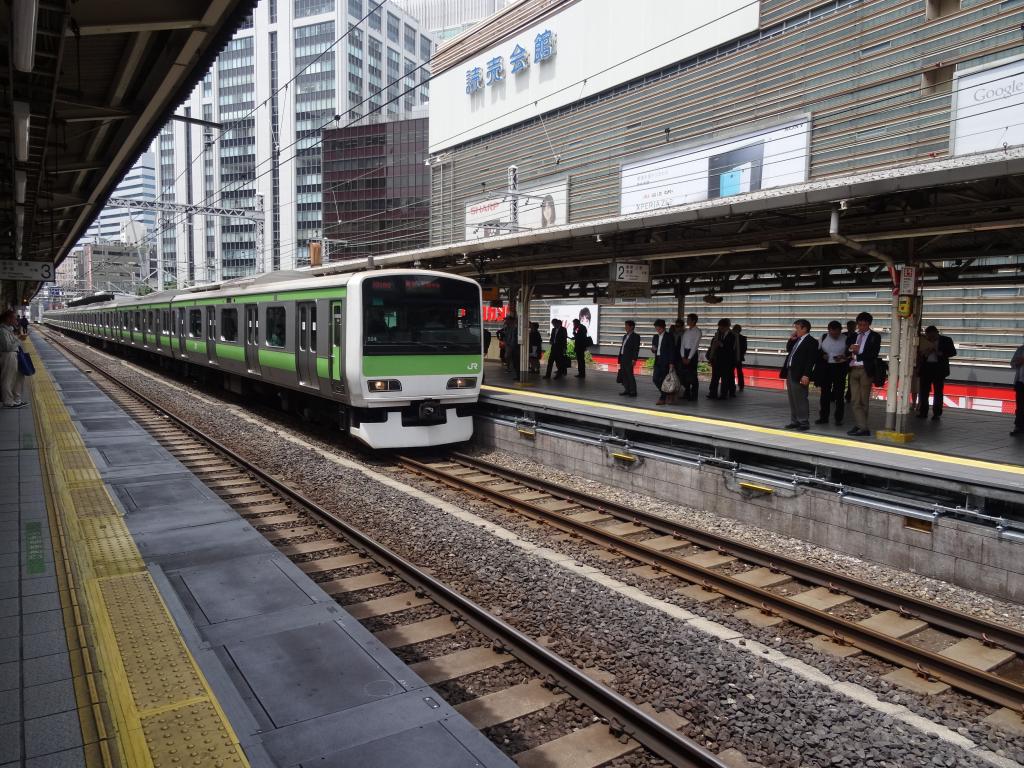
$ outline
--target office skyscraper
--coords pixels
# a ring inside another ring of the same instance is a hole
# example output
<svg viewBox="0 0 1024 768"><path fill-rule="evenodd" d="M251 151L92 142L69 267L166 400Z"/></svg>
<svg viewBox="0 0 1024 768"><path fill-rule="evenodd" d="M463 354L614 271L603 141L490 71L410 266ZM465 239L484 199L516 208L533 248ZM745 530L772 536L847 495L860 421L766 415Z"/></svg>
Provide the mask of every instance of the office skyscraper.
<svg viewBox="0 0 1024 768"><path fill-rule="evenodd" d="M418 20L424 28L428 30L440 40L445 40L456 36L510 4L510 0L394 0L395 3Z"/></svg>
<svg viewBox="0 0 1024 768"><path fill-rule="evenodd" d="M166 124L157 138L158 197L165 202L264 210L264 252L258 256L256 226L252 220L204 215L172 215L173 224L160 226L155 237L167 280L185 286L245 275L257 270L288 269L308 263L308 242L322 238L321 129L341 127L357 122L399 119L428 100L426 81L435 40L415 19L389 1L377 9L371 0L261 0L251 19L239 30L177 114L219 124L221 128L175 121Z"/></svg>
<svg viewBox="0 0 1024 768"><path fill-rule="evenodd" d="M105 207L89 228L82 242L110 241L121 241L123 225L130 222L141 224L148 233L155 230L157 217L155 212L111 207ZM152 201L156 195L155 159L152 152L146 152L141 155L136 163L117 187L112 196Z"/></svg>

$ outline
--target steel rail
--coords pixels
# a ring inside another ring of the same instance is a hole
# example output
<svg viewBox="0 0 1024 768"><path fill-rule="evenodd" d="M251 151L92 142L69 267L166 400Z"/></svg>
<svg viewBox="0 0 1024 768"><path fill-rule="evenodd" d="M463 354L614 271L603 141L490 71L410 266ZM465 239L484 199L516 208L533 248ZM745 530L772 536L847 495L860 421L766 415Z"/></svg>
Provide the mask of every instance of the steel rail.
<svg viewBox="0 0 1024 768"><path fill-rule="evenodd" d="M921 599L866 582L830 569L813 565L785 555L770 552L734 539L708 532L612 501L561 486L546 480L522 474L461 453L452 453L453 457L459 462L585 506L598 508L614 517L640 523L663 534L679 536L703 547L727 553L738 558L809 583L834 589L862 601L920 619L935 627L1004 647L1020 655L1024 655L1024 634L1006 626L933 604Z"/></svg>
<svg viewBox="0 0 1024 768"><path fill-rule="evenodd" d="M526 514L572 535L578 536L688 581L695 583L742 603L753 606L846 645L853 645L878 657L913 670L926 677L933 677L985 700L1019 711L1024 710L1024 687L1011 681L910 644L890 636L747 583L713 569L687 562L680 557L610 533L595 525L578 521L529 501L518 499L471 481L466 481L405 456L399 458L400 463L415 472L446 484L484 497L502 507ZM571 496L560 490L553 495L572 501ZM495 477L513 479L496 471ZM597 507L606 511L606 505L602 504Z"/></svg>
<svg viewBox="0 0 1024 768"><path fill-rule="evenodd" d="M428 596L451 613L497 643L499 648L511 654L607 719L611 727L631 737L658 757L679 768L729 768L726 764L695 741L671 729L641 710L634 704L550 650L428 574L407 560L309 499L274 476L204 432L161 406L152 399L104 370L97 368L73 349L51 337L49 341L84 363L128 393L203 442L324 522L360 550Z"/></svg>

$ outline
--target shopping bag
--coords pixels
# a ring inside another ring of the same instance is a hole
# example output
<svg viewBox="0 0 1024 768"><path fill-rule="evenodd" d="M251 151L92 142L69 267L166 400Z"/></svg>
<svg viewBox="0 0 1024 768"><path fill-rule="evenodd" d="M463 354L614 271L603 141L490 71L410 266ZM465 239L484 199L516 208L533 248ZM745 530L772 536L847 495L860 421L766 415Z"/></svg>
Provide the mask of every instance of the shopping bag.
<svg viewBox="0 0 1024 768"><path fill-rule="evenodd" d="M670 370L663 381L661 387L662 393L669 394L677 392L681 386L680 380L674 370Z"/></svg>
<svg viewBox="0 0 1024 768"><path fill-rule="evenodd" d="M20 348L17 352L17 359L19 372L25 376L31 376L35 374L35 370L34 365L29 354Z"/></svg>

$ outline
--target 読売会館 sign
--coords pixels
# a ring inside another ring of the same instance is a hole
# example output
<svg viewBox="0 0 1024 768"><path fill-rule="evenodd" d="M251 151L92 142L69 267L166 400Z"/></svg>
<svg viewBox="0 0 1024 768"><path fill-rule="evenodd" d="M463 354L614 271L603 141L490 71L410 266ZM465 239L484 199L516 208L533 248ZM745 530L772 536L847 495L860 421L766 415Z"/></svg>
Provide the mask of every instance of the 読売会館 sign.
<svg viewBox="0 0 1024 768"><path fill-rule="evenodd" d="M694 145L690 144L674 152L652 156L648 155L624 162L621 168L621 214L631 214L716 199L804 182L807 178L810 125L809 119L801 120L745 134Z"/></svg>
<svg viewBox="0 0 1024 768"><path fill-rule="evenodd" d="M676 0L579 0L436 74L432 79L429 106L429 147L432 154L563 107L688 58L759 28L759 2L748 0L717 0L713 3Z"/></svg>
<svg viewBox="0 0 1024 768"><path fill-rule="evenodd" d="M568 179L526 187L514 194L510 193L482 200L467 203L465 207L465 239L470 240L517 232L528 232L566 223L568 202Z"/></svg>
<svg viewBox="0 0 1024 768"><path fill-rule="evenodd" d="M952 154L959 155L998 150L1024 143L1024 58L957 74L953 83L953 116L951 130Z"/></svg>

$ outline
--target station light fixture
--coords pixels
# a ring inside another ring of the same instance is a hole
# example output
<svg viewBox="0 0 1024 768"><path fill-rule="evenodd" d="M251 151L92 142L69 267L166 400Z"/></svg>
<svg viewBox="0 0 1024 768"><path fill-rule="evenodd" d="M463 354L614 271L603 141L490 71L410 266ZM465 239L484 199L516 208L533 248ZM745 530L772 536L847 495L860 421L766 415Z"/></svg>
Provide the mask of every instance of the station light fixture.
<svg viewBox="0 0 1024 768"><path fill-rule="evenodd" d="M16 204L21 205L25 203L27 180L27 175L25 171L21 170L17 170L15 173L15 198Z"/></svg>
<svg viewBox="0 0 1024 768"><path fill-rule="evenodd" d="M15 150L15 157L18 162L27 162L28 158L30 118L30 111L28 103L16 100L13 104L14 126Z"/></svg>
<svg viewBox="0 0 1024 768"><path fill-rule="evenodd" d="M12 9L13 61L14 67L21 72L32 72L34 65L38 12L38 0L13 0Z"/></svg>

